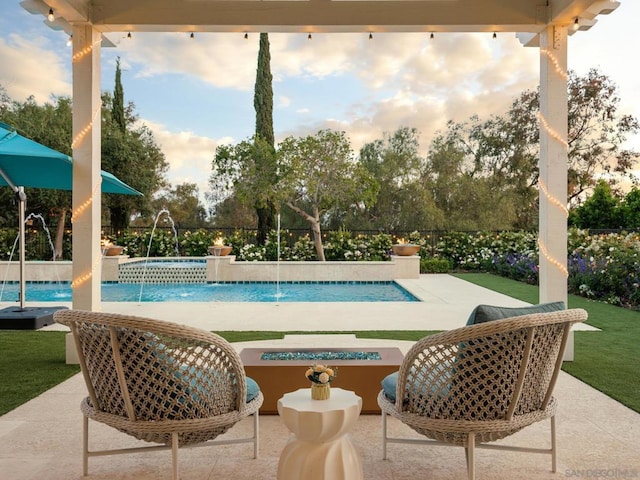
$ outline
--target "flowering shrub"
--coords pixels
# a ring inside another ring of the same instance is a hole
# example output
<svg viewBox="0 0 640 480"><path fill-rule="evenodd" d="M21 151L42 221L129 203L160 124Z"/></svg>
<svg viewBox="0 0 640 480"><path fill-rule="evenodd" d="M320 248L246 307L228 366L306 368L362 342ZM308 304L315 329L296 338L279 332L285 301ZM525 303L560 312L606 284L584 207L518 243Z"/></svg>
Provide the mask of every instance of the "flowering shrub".
<svg viewBox="0 0 640 480"><path fill-rule="evenodd" d="M389 259L389 253L392 244L391 235L387 234L379 234L371 236L360 234L354 237L351 232L343 229L327 233L323 243L326 261L380 261Z"/></svg>
<svg viewBox="0 0 640 480"><path fill-rule="evenodd" d="M308 234L298 238L298 239L293 246L289 251L289 255L284 259L292 261L308 261L316 259L316 254L315 247L313 242Z"/></svg>
<svg viewBox="0 0 640 480"><path fill-rule="evenodd" d="M640 233L617 233L590 235L584 230L571 229L568 233L568 292L612 304L633 308L640 308ZM477 270L486 271L532 284L538 284L539 276L537 234L529 232L513 232L465 234L458 232L444 234L437 243L434 258L447 258L455 268L466 270Z"/></svg>
<svg viewBox="0 0 640 480"><path fill-rule="evenodd" d="M141 233L135 232L129 232L119 235L106 237L109 242L124 247L123 254L133 257L147 257L147 252L150 257L180 256L180 243L171 229L167 230L163 229L156 229L152 238L150 230Z"/></svg>
<svg viewBox="0 0 640 480"><path fill-rule="evenodd" d="M318 384L327 384L331 382L337 375L335 370L327 366L320 364L316 364L311 367L305 372L305 377L313 383Z"/></svg>
<svg viewBox="0 0 640 480"><path fill-rule="evenodd" d="M569 270L568 287L570 292L616 305L635 308L640 307L640 258L637 254L640 250L640 233L617 233L602 235L589 235L584 231L576 230L570 235L569 246L570 250L568 264Z"/></svg>
<svg viewBox="0 0 640 480"><path fill-rule="evenodd" d="M188 256L203 256L208 255L208 247L214 244L217 238L221 238L224 236L217 232L210 233L205 230L199 230L194 232L186 231L182 236L180 242L181 255Z"/></svg>

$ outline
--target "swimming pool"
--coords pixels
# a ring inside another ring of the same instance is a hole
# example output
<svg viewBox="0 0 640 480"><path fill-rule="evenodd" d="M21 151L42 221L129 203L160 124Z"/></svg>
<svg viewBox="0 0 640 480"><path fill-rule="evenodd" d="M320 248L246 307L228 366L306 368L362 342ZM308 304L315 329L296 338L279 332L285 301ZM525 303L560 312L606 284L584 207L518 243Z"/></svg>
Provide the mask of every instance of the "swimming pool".
<svg viewBox="0 0 640 480"><path fill-rule="evenodd" d="M142 290L142 302L413 302L419 300L395 282L389 281L379 282L282 282L278 285L274 282L228 282L195 284L191 283L159 284L145 284ZM49 302L69 302L73 299L70 283L44 283L28 282L26 289L26 301ZM140 298L140 284L122 283L102 283L101 296L103 302L138 302ZM18 283L10 283L5 285L1 300L5 302L18 301Z"/></svg>

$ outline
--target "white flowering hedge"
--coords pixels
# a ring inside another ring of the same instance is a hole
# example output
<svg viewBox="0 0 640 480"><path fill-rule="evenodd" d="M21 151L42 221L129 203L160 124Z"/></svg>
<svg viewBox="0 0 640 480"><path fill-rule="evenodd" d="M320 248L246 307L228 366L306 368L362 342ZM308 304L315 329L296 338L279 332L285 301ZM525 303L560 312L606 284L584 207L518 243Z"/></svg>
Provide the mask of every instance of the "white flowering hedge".
<svg viewBox="0 0 640 480"><path fill-rule="evenodd" d="M451 232L440 234L435 238L428 234L413 232L405 237L404 241L421 245L421 272L472 271L486 271L533 284L538 284L538 259L537 232ZM640 306L640 258L640 233L618 233L591 235L586 231L572 229L568 234L568 292L613 304L634 308ZM254 245L252 234L240 232L225 236L218 232L197 231L184 233L177 240L171 231L158 230L150 241L150 232L139 234L133 233L109 238L110 242L125 246L125 253L134 256L145 256L148 248L151 256L176 256L176 247L183 256L203 256L208 254L207 248L219 238L224 238L224 243L233 247L232 253L240 261L275 261L278 257L277 232L272 232L264 246ZM381 261L390 259L391 246L398 239L386 233L371 235L356 234L343 230L324 233L323 242L326 259L332 261ZM281 231L280 260L309 261L316 260L315 248L309 236L302 236L290 245L288 230Z"/></svg>

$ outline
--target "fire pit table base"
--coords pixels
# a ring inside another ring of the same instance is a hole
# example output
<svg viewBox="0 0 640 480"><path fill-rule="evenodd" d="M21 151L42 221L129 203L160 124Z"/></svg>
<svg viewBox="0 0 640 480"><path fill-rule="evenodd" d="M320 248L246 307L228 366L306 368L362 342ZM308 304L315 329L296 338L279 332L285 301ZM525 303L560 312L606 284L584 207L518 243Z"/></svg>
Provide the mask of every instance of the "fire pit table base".
<svg viewBox="0 0 640 480"><path fill-rule="evenodd" d="M399 348L385 347L383 348L308 348L245 348L239 353L247 374L259 384L264 397L264 402L260 410L260 414L277 414L277 402L284 393L309 386L309 382L304 376L305 369L315 363L322 363L337 368L337 377L332 383L332 387L340 387L353 391L362 398L362 414L379 414L380 410L376 400L381 387L381 381L385 376L398 370L404 356ZM341 359L317 360L262 360L263 354L278 352L306 352L315 353L328 351L333 352L379 352L379 360L347 360Z"/></svg>

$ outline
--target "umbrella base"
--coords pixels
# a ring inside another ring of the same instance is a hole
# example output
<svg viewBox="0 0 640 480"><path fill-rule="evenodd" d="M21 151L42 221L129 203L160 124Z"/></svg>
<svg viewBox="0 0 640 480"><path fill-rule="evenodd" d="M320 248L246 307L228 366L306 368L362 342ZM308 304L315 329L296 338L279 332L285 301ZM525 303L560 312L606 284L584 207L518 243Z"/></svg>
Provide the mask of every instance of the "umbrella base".
<svg viewBox="0 0 640 480"><path fill-rule="evenodd" d="M53 315L57 310L68 308L63 306L41 307L29 307L21 308L18 306L12 306L0 310L0 330L36 330L48 325L54 324Z"/></svg>

